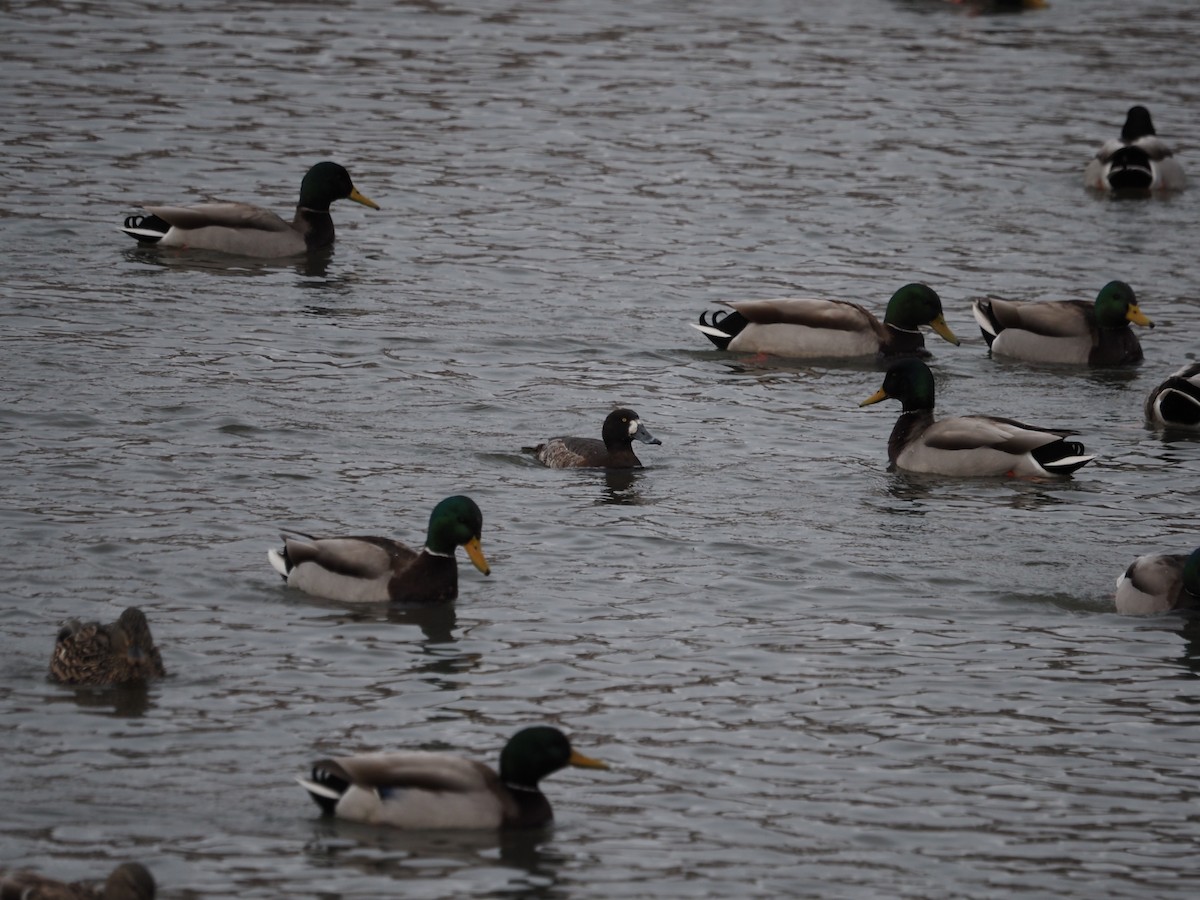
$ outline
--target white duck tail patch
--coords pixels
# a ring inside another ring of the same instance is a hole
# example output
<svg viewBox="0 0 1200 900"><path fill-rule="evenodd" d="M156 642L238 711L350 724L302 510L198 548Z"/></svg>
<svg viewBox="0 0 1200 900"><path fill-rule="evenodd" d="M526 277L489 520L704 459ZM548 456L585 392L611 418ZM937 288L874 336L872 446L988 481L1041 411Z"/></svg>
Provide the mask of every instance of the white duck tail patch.
<svg viewBox="0 0 1200 900"><path fill-rule="evenodd" d="M706 324L701 324L693 322L688 322L690 326L711 337L722 338L728 339L732 336L727 332Z"/></svg>
<svg viewBox="0 0 1200 900"><path fill-rule="evenodd" d="M141 244L154 244L159 242L171 228L169 224L155 215L134 215L126 217L121 231L134 238Z"/></svg>
<svg viewBox="0 0 1200 900"><path fill-rule="evenodd" d="M268 560L273 568L285 579L288 577L288 563L282 552L273 548L267 551Z"/></svg>
<svg viewBox="0 0 1200 900"><path fill-rule="evenodd" d="M987 300L977 300L972 303L972 312L974 317L985 336L991 335L988 339L988 343L999 334L999 330L991 317L990 310L990 306Z"/></svg>
<svg viewBox="0 0 1200 900"><path fill-rule="evenodd" d="M1053 474L1069 474L1097 458L1095 454L1084 454L1082 446L1078 444L1069 444L1073 451L1070 455L1063 456L1056 459L1043 459L1037 460L1047 472Z"/></svg>
<svg viewBox="0 0 1200 900"><path fill-rule="evenodd" d="M165 233L149 229L127 227L119 229L126 235L133 237L141 243L151 244L159 242Z"/></svg>
<svg viewBox="0 0 1200 900"><path fill-rule="evenodd" d="M335 801L339 800L342 796L342 792L312 780L297 776L296 780L305 790L315 797L319 797Z"/></svg>

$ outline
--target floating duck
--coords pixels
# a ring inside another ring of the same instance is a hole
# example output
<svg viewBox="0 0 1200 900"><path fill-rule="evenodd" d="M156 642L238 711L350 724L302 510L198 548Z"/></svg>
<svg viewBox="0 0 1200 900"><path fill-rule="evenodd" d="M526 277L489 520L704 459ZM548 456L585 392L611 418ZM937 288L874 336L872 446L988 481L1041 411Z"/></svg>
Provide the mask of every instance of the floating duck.
<svg viewBox="0 0 1200 900"><path fill-rule="evenodd" d="M1130 107L1119 139L1112 139L1104 143L1094 158L1086 164L1084 178L1086 187L1104 191L1171 191L1185 188L1186 181L1181 165L1175 158L1171 149L1157 136L1149 111L1142 105Z"/></svg>
<svg viewBox="0 0 1200 900"><path fill-rule="evenodd" d="M703 333L721 350L753 352L793 358L886 358L908 355L928 356L920 327L928 326L953 345L961 343L945 322L940 296L924 284L912 283L899 288L889 300L882 323L864 307L847 301L807 298L797 298L726 302L733 312L713 312L711 321L702 313L699 324L689 323Z"/></svg>
<svg viewBox="0 0 1200 900"><path fill-rule="evenodd" d="M482 763L447 753L415 752L369 755L322 760L313 765L311 778L298 780L326 815L374 825L386 825L406 829L482 829L539 827L553 819L551 805L538 786L541 779L567 766L603 769L608 765L573 750L567 737L555 727L539 726L519 730L501 751L499 774Z"/></svg>
<svg viewBox="0 0 1200 900"><path fill-rule="evenodd" d="M1116 611L1123 614L1149 614L1185 609L1200 609L1200 547L1189 554L1156 553L1137 557L1117 580L1115 599Z"/></svg>
<svg viewBox="0 0 1200 900"><path fill-rule="evenodd" d="M307 535L284 536L284 547L267 551L270 564L291 586L318 597L345 602L393 602L411 604L435 604L455 600L458 590L455 548L461 545L476 568L486 576L491 570L481 548L482 513L471 498L459 495L443 499L431 513L424 547L418 552L398 541L383 537L361 536L315 538Z"/></svg>
<svg viewBox="0 0 1200 900"><path fill-rule="evenodd" d="M332 202L345 198L377 210L380 206L356 190L345 167L332 162L322 162L313 166L304 177L294 218L290 223L264 208L241 202L216 202L184 207L145 206L148 215L128 217L122 230L143 245L214 251L250 257L275 258L298 255L332 246L334 239L334 226L329 210Z"/></svg>
<svg viewBox="0 0 1200 900"><path fill-rule="evenodd" d="M609 413L602 426L602 440L580 437L556 437L525 451L534 453L538 461L551 468L588 467L622 469L639 468L642 464L632 449L633 440L648 444L661 445L661 441L650 434L635 411L627 408L620 408Z"/></svg>
<svg viewBox="0 0 1200 900"><path fill-rule="evenodd" d="M103 686L141 681L164 676L165 672L160 653L153 641L145 615L137 607L130 607L123 612L116 622L105 625L95 622L84 623L74 618L64 623L58 633L50 665L50 678L66 684Z"/></svg>
<svg viewBox="0 0 1200 900"><path fill-rule="evenodd" d="M1138 337L1130 328L1130 323L1152 328L1154 323L1141 312L1132 288L1123 281L1111 281L1100 290L1094 302L1075 300L1039 302L1018 302L995 299L980 299L973 302L973 313L993 356L1014 358L1032 362L1100 366L1133 365L1143 360L1143 353Z"/></svg>
<svg viewBox="0 0 1200 900"><path fill-rule="evenodd" d="M1156 426L1180 429L1200 429L1200 363L1192 363L1181 368L1151 391L1145 402L1145 415L1147 420Z"/></svg>
<svg viewBox="0 0 1200 900"><path fill-rule="evenodd" d="M64 883L32 872L16 872L0 876L0 899L5 900L154 900L156 893L156 883L150 872L142 864L130 862L117 866L109 876L102 887L98 888L84 882Z"/></svg>
<svg viewBox="0 0 1200 900"><path fill-rule="evenodd" d="M905 359L892 364L887 371L881 388L859 405L866 406L889 398L902 401L903 410L890 436L888 446L889 459L893 467L913 472L957 476L1066 476L1095 458L1086 454L1082 443L1064 440L1071 432L1038 428L1011 419L982 415L970 415L934 420L934 378L925 363L916 359Z"/></svg>

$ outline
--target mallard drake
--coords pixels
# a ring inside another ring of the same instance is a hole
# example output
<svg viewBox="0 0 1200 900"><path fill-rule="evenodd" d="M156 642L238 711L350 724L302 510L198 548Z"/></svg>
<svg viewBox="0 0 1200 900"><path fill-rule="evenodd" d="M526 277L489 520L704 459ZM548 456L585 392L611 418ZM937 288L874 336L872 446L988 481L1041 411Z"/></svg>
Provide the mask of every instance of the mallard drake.
<svg viewBox="0 0 1200 900"><path fill-rule="evenodd" d="M294 218L290 224L271 211L250 204L237 202L217 202L185 207L144 207L149 215L128 217L122 230L142 244L221 252L249 257L272 258L298 255L330 246L334 240L334 225L329 211L331 203L340 199L348 199L374 209L380 206L356 190L346 169L334 162L322 162L313 166L304 177Z"/></svg>
<svg viewBox="0 0 1200 900"><path fill-rule="evenodd" d="M32 872L16 872L0 876L0 900L153 900L156 894L156 883L150 872L140 863L124 863L113 870L101 889L84 882L64 883Z"/></svg>
<svg viewBox="0 0 1200 900"><path fill-rule="evenodd" d="M418 552L398 541L383 537L361 536L317 538L306 535L284 536L284 547L268 551L269 562L290 586L323 598L345 602L394 602L410 604L433 604L451 601L457 597L456 546L462 546L476 568L486 576L491 570L481 548L482 513L469 497L458 495L441 500L431 513L424 547Z"/></svg>
<svg viewBox="0 0 1200 900"><path fill-rule="evenodd" d="M1117 612L1124 614L1147 614L1186 609L1200 609L1200 547L1189 554L1149 554L1137 557L1116 581L1115 603Z"/></svg>
<svg viewBox="0 0 1200 900"><path fill-rule="evenodd" d="M859 404L864 407L889 398L902 401L903 410L889 438L888 451L892 467L920 473L961 476L1034 476L1067 475L1094 459L1094 455L1086 455L1082 443L1064 440L1071 432L1040 429L1011 419L979 415L961 416L934 421L934 378L925 363L916 359L905 359L892 364L887 371L881 389Z"/></svg>
<svg viewBox="0 0 1200 900"><path fill-rule="evenodd" d="M647 444L661 445L661 441L651 435L641 422L637 412L627 408L620 408L611 412L606 418L602 427L602 440L579 437L556 437L525 451L534 453L539 461L551 468L593 467L614 468L636 468L642 465L632 448L632 441L636 440Z"/></svg>
<svg viewBox="0 0 1200 900"><path fill-rule="evenodd" d="M370 755L317 761L309 779L297 779L326 815L364 823L410 829L482 829L539 827L553 819L552 807L539 788L539 780L567 766L607 769L607 764L575 752L566 736L555 727L539 726L519 730L501 751L499 775L487 765L452 754L421 752Z"/></svg>
<svg viewBox="0 0 1200 900"><path fill-rule="evenodd" d="M83 623L76 619L67 620L59 630L50 664L50 677L65 684L102 686L145 680L166 675L160 653L154 644L145 615L137 607L130 607L123 612L116 622L105 625L95 622Z"/></svg>
<svg viewBox="0 0 1200 900"><path fill-rule="evenodd" d="M1200 363L1192 363L1181 368L1151 391L1145 402L1145 415L1147 420L1156 426L1185 429L1200 429Z"/></svg>
<svg viewBox="0 0 1200 900"><path fill-rule="evenodd" d="M1139 340L1129 327L1130 323L1152 328L1154 323L1141 312L1133 289L1123 281L1111 281L1100 290L1093 304L1079 300L1036 302L1018 302L995 299L980 299L973 302L973 313L994 356L1005 356L1032 362L1103 366L1133 365L1144 359Z"/></svg>
<svg viewBox="0 0 1200 900"><path fill-rule="evenodd" d="M1150 114L1144 106L1137 105L1130 108L1119 139L1107 140L1085 167L1085 186L1104 191L1180 190L1185 186L1186 180L1180 163L1174 158L1172 150L1157 136Z"/></svg>
<svg viewBox="0 0 1200 900"><path fill-rule="evenodd" d="M803 298L726 302L733 312L712 314L711 322L703 312L698 323L688 323L703 333L721 350L756 352L792 358L824 358L891 357L906 355L928 356L920 327L928 326L953 345L961 343L945 322L940 296L925 284L912 283L899 288L889 300L882 323L864 307L847 301Z"/></svg>

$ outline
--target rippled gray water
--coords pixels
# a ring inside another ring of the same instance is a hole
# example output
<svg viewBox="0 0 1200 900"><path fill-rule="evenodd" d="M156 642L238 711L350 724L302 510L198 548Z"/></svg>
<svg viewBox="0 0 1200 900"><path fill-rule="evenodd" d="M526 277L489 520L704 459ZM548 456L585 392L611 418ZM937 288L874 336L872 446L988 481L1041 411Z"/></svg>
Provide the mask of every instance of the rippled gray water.
<svg viewBox="0 0 1200 900"><path fill-rule="evenodd" d="M137 857L156 873L163 896L320 897L1190 897L1196 893L1199 630L1176 617L1122 618L1111 610L1112 581L1136 553L1195 547L1200 443L1147 431L1139 407L1148 389L1197 352L1196 188L1170 199L1109 201L1082 190L1083 162L1141 101L1199 179L1200 11L1191 1L1058 0L1039 13L981 17L939 2L787 3L114 3L6 4L2 99L7 186L0 204L3 540L9 563L0 646L1 863L85 878ZM908 280L934 285L964 346L934 342L940 413L991 412L1075 428L1100 459L1062 483L923 479L886 472L886 443L898 406L856 407L882 377L872 368L751 362L714 351L686 324L721 299L808 293L856 299L875 309ZM509 733L530 722L557 722L612 772L562 772L545 782L558 822L549 834L406 836L324 823L292 778L320 755L406 747L455 748L492 762ZM490 579L463 565L457 607L431 616L341 608L285 589L264 559L279 529L376 531L419 543L432 504L463 491L483 508ZM115 227L140 204L232 196L290 210L304 169L322 157L340 160L382 211L335 205L340 242L327 260L265 263L138 251ZM971 297L1084 298L1112 277L1130 281L1158 328L1141 334L1147 361L1132 373L1066 372L990 361L968 311ZM146 609L171 676L143 691L78 692L44 680L57 623L70 615L112 619L129 603ZM556 433L592 435L615 403L630 404L664 445L638 449L648 469L627 477L539 469L519 449Z"/></svg>

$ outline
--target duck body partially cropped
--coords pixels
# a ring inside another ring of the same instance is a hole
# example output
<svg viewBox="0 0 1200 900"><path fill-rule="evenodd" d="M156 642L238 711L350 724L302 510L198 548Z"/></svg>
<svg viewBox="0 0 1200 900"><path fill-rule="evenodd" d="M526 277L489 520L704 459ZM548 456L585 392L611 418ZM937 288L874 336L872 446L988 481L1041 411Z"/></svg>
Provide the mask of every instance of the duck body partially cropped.
<svg viewBox="0 0 1200 900"><path fill-rule="evenodd" d="M458 597L456 547L462 546L477 569L486 576L491 571L481 548L482 513L470 498L458 494L440 501L431 514L424 547L418 551L390 538L371 536L317 537L284 535L284 547L268 551L268 560L289 585L315 596L348 603L390 602L419 605L446 603Z"/></svg>
<svg viewBox="0 0 1200 900"><path fill-rule="evenodd" d="M859 405L866 406L887 399L901 400L903 408L890 436L888 446L889 460L893 468L919 473L958 476L999 476L1038 477L1067 475L1094 459L1094 455L1086 455L1082 443L1065 440L1072 432L1030 426L1012 419L983 415L958 416L939 420L934 419L934 378L923 361L907 358L892 364L887 371L881 389Z"/></svg>
<svg viewBox="0 0 1200 900"><path fill-rule="evenodd" d="M711 321L702 313L699 324L690 323L703 333L721 350L761 353L783 357L812 359L891 358L909 355L928 356L921 327L928 326L950 343L957 345L959 340L946 324L940 297L926 285L914 283L899 288L890 298L882 323L862 305L846 301L812 298L789 298L727 302L733 312L713 313Z"/></svg>
<svg viewBox="0 0 1200 900"><path fill-rule="evenodd" d="M576 752L563 732L547 725L519 730L501 750L499 774L487 765L448 753L415 752L368 755L322 760L314 765L309 779L298 779L325 815L375 825L383 825L410 830L528 828L546 825L554 818L551 806L539 787L540 779L567 766L607 768L606 764Z"/></svg>
<svg viewBox="0 0 1200 900"><path fill-rule="evenodd" d="M125 863L115 868L100 888L84 882L65 883L31 872L16 872L0 875L0 900L155 900L157 886L151 873L139 863Z"/></svg>
<svg viewBox="0 0 1200 900"><path fill-rule="evenodd" d="M1148 422L1159 427L1200 431L1200 363L1192 363L1181 368L1151 391L1145 402L1145 415Z"/></svg>
<svg viewBox="0 0 1200 900"><path fill-rule="evenodd" d="M145 615L137 607L130 607L113 623L84 622L74 619L65 622L58 632L49 670L52 679L65 684L103 686L143 681L166 675L160 652L154 644Z"/></svg>
<svg viewBox="0 0 1200 900"><path fill-rule="evenodd" d="M636 412L627 408L619 408L608 414L602 427L602 439L579 437L556 437L527 450L534 453L538 461L551 468L600 468L621 469L638 468L643 465L632 449L632 441L655 445L662 443L645 428Z"/></svg>
<svg viewBox="0 0 1200 900"><path fill-rule="evenodd" d="M1180 610L1200 610L1200 547L1189 554L1174 554L1160 553L1143 555L1135 559L1117 580L1115 598L1118 613L1136 615L1149 614Z"/></svg>
<svg viewBox="0 0 1200 900"><path fill-rule="evenodd" d="M1112 281L1105 285L1092 303L1078 300L1035 302L1017 302L992 298L975 300L972 305L974 316L993 356L1013 358L1036 363L1099 366L1125 366L1140 363L1144 356L1138 337L1129 327L1131 323L1152 328L1154 323L1141 312L1132 288L1124 282Z"/></svg>
<svg viewBox="0 0 1200 900"><path fill-rule="evenodd" d="M299 255L332 246L335 234L329 206L336 200L348 199L377 210L379 206L356 190L345 168L333 162L321 162L311 168L302 181L300 197L293 220L288 222L269 210L241 202L218 202L187 206L146 206L147 215L127 217L123 231L144 245L209 251L260 258L276 258Z"/></svg>
<svg viewBox="0 0 1200 900"><path fill-rule="evenodd" d="M1106 141L1085 167L1084 184L1091 189L1109 192L1175 191L1185 187L1186 180L1182 167L1167 144L1157 136L1150 114L1144 106L1138 105L1130 108L1120 138Z"/></svg>

